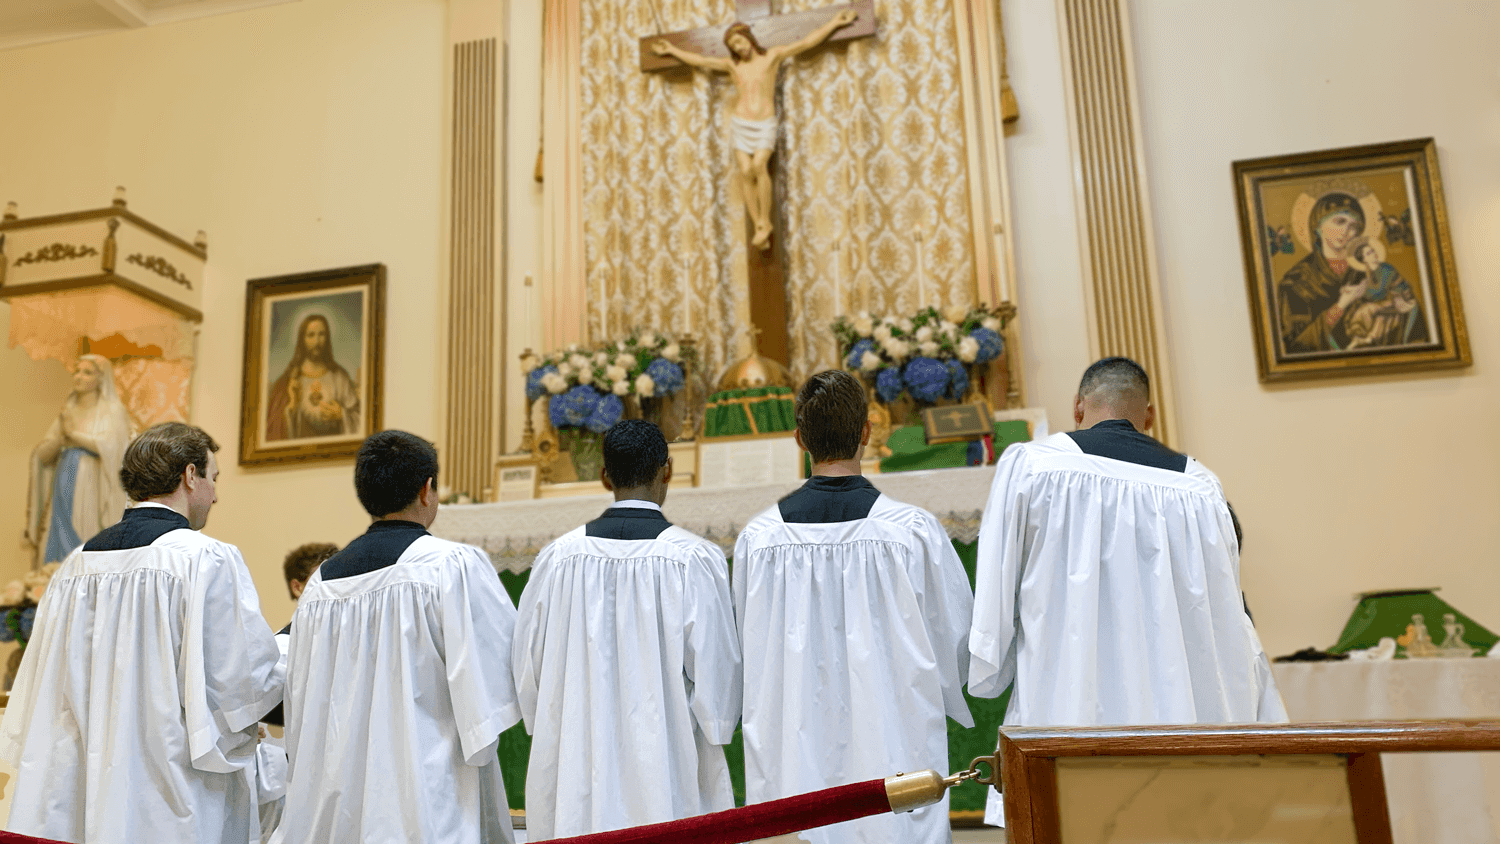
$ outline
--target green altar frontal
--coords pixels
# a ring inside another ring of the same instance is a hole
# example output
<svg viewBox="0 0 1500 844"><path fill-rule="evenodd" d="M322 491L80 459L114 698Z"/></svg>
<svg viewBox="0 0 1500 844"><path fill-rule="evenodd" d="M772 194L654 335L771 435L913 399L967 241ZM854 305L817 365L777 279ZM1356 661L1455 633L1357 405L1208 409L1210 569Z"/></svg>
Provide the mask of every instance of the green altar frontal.
<svg viewBox="0 0 1500 844"><path fill-rule="evenodd" d="M710 397L704 411L703 434L707 438L775 433L790 431L796 427L792 390L781 385L719 391Z"/></svg>

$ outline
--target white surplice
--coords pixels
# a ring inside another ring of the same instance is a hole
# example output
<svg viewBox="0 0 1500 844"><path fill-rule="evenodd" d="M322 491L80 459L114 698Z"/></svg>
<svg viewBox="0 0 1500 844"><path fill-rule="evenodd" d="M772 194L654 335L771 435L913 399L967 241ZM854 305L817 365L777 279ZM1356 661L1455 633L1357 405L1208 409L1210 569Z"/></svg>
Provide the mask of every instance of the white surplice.
<svg viewBox="0 0 1500 844"><path fill-rule="evenodd" d="M970 638L970 694L994 698L1015 681L1004 723L1031 726L1131 725L1286 721L1266 655L1245 609L1239 582L1239 554L1230 513L1217 476L1191 457L1182 473L1084 453L1065 432L1040 441L1010 446L1000 458L979 534L974 626ZM1000 800L992 790L986 819L998 823Z"/></svg>
<svg viewBox="0 0 1500 844"><path fill-rule="evenodd" d="M643 825L733 808L733 793L722 745L731 741L741 711L741 662L724 554L719 548L682 529L668 526L656 539L625 540L589 537L581 527L552 542L538 557L521 598L512 666L527 728L533 737L526 789L527 839L542 840Z"/></svg>
<svg viewBox="0 0 1500 844"><path fill-rule="evenodd" d="M294 613L287 667L286 744L289 759L287 793L282 820L273 842L424 842L428 844L473 844L514 841L496 749L499 734L520 718L508 666L515 611L488 559L476 548L424 535L411 544L393 565L353 576L324 581L322 567L311 577Z"/></svg>
<svg viewBox="0 0 1500 844"><path fill-rule="evenodd" d="M732 583L744 657L744 730L747 802L753 803L930 768L946 773L948 764L947 717L969 727L973 722L962 694L973 598L966 573L943 527L930 512L880 496L864 519L830 523L785 523L777 506L754 518L737 537ZM901 815L880 815L800 833L812 843L861 842L889 844L940 844L951 840L946 796L941 803Z"/></svg>
<svg viewBox="0 0 1500 844"><path fill-rule="evenodd" d="M39 605L35 627L0 729L0 755L19 770L8 829L30 835L79 842L219 842L241 844L257 839L255 771L258 720L281 700L285 666L261 611L252 581L237 548L184 527L164 534L149 546L125 550L73 552L55 574Z"/></svg>

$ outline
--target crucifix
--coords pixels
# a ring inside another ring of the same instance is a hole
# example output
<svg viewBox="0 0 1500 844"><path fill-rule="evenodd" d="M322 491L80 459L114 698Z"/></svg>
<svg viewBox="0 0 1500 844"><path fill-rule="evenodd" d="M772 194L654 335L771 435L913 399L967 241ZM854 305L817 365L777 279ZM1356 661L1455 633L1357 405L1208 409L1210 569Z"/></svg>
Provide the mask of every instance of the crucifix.
<svg viewBox="0 0 1500 844"><path fill-rule="evenodd" d="M737 21L726 28L715 26L639 38L640 68L644 73L688 66L707 71L729 73L738 95L730 120L740 193L751 225L749 259L751 321L763 331L756 341L761 354L785 363L789 359L784 282L780 249L772 249L775 209L769 163L779 137L779 116L775 113L778 73L785 60L825 43L868 37L875 34L874 0L865 0L794 13L772 14L770 0L735 0Z"/></svg>

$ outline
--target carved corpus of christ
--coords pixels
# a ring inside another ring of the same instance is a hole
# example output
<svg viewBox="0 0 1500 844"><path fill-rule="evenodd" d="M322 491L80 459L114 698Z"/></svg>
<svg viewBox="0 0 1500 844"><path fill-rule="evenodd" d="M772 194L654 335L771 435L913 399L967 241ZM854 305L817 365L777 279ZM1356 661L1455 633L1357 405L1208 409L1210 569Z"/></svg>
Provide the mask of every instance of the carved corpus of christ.
<svg viewBox="0 0 1500 844"><path fill-rule="evenodd" d="M858 18L858 12L846 8L832 15L822 24L794 42L767 48L758 43L748 24L739 21L727 28L722 38L729 53L727 59L681 49L664 38L653 39L649 48L657 56L669 56L697 69L729 74L736 88L737 100L731 119L731 131L742 198L754 227L751 244L760 250L768 247L773 229L771 210L772 184L768 163L777 143L779 119L775 111L775 96L778 73L785 60L794 57L823 43L836 30L854 23Z"/></svg>

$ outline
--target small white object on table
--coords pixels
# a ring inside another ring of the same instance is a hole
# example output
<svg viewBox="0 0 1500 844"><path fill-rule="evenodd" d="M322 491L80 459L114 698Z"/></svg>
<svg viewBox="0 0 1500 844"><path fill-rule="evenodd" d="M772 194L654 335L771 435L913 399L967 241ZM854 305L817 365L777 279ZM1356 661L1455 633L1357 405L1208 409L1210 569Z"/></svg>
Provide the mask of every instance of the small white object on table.
<svg viewBox="0 0 1500 844"><path fill-rule="evenodd" d="M1415 659L1273 664L1273 672L1288 712L1293 722L1430 719L1500 719L1500 659ZM1500 753L1452 753L1384 754L1382 759L1395 844L1500 844Z"/></svg>

